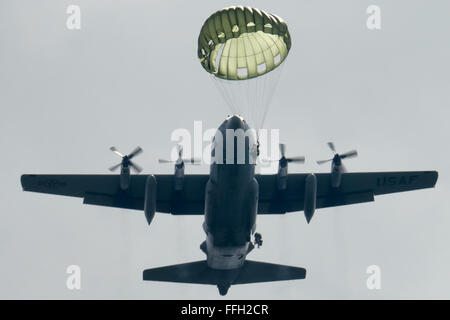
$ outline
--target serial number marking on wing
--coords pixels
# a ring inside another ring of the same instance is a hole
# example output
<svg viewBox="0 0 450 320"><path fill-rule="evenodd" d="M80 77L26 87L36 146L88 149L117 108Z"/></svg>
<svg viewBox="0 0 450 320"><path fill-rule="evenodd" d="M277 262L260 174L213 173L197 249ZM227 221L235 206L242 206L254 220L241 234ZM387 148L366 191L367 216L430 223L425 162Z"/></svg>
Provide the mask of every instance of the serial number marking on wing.
<svg viewBox="0 0 450 320"><path fill-rule="evenodd" d="M410 175L406 176L399 176L401 177L395 176L385 177L381 178L377 178L377 186L384 186L405 185L410 185L412 184L418 179L419 175Z"/></svg>
<svg viewBox="0 0 450 320"><path fill-rule="evenodd" d="M68 186L67 185L67 183L53 179L49 179L45 180L39 180L37 183L38 187L39 186L45 187L51 189L62 187Z"/></svg>

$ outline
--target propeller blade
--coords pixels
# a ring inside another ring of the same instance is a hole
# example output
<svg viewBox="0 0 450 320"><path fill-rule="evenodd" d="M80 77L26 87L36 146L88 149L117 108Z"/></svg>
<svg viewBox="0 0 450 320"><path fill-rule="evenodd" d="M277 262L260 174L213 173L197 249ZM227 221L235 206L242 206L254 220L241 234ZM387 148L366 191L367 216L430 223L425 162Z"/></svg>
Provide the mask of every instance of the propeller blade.
<svg viewBox="0 0 450 320"><path fill-rule="evenodd" d="M185 164L196 165L200 165L201 163L201 159L195 158L192 158L188 159L182 159L182 162L183 160Z"/></svg>
<svg viewBox="0 0 450 320"><path fill-rule="evenodd" d="M183 152L183 146L180 144L177 145L178 153L179 158L182 158Z"/></svg>
<svg viewBox="0 0 450 320"><path fill-rule="evenodd" d="M329 147L333 152L334 153L336 153L336 150L333 142L329 142L327 143Z"/></svg>
<svg viewBox="0 0 450 320"><path fill-rule="evenodd" d="M163 159L158 159L158 162L162 164L169 163L175 163L176 161L169 160Z"/></svg>
<svg viewBox="0 0 450 320"><path fill-rule="evenodd" d="M280 142L279 146L280 154L281 154L281 158L284 157L285 157L286 147L286 145L285 144L281 144Z"/></svg>
<svg viewBox="0 0 450 320"><path fill-rule="evenodd" d="M287 159L288 162L299 163L303 163L305 162L305 158L304 156L300 156L298 157L291 157Z"/></svg>
<svg viewBox="0 0 450 320"><path fill-rule="evenodd" d="M263 159L259 158L259 161L262 163L266 163L279 162L279 159Z"/></svg>
<svg viewBox="0 0 450 320"><path fill-rule="evenodd" d="M138 147L135 148L128 156L129 159L131 159L137 155L143 152L143 149L142 148L138 146Z"/></svg>
<svg viewBox="0 0 450 320"><path fill-rule="evenodd" d="M119 152L113 145L111 148L110 146L110 150L118 155L123 158L125 156Z"/></svg>
<svg viewBox="0 0 450 320"><path fill-rule="evenodd" d="M334 159L329 159L327 160L322 160L316 161L318 165L319 164L320 165L331 161Z"/></svg>
<svg viewBox="0 0 450 320"><path fill-rule="evenodd" d="M356 150L352 150L350 151L349 151L345 153L340 155L341 159L347 158L356 157L358 154Z"/></svg>
<svg viewBox="0 0 450 320"><path fill-rule="evenodd" d="M114 171L121 166L121 163L118 164L113 166L109 168L110 171Z"/></svg>
<svg viewBox="0 0 450 320"><path fill-rule="evenodd" d="M136 164L131 161L129 163L132 169L133 169L138 173L142 172L143 169L140 166Z"/></svg>

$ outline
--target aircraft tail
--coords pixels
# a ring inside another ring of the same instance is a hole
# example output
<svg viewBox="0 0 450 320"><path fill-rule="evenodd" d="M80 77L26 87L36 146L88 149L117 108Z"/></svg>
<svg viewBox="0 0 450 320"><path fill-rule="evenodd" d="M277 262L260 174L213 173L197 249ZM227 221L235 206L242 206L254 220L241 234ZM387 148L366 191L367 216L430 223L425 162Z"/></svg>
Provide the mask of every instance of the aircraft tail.
<svg viewBox="0 0 450 320"><path fill-rule="evenodd" d="M225 295L231 285L276 281L304 279L306 275L306 269L296 267L246 260L242 268L229 270L218 270L209 268L206 261L199 261L175 265L144 270L143 275L143 280L152 281L159 281L185 283L202 284L217 285L221 295Z"/></svg>

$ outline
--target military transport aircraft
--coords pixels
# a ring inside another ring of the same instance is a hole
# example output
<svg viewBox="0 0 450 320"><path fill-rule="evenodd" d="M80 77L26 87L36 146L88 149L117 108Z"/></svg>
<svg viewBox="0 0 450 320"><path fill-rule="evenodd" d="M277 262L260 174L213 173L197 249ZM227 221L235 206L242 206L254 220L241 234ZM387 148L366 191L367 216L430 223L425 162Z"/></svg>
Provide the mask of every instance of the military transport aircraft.
<svg viewBox="0 0 450 320"><path fill-rule="evenodd" d="M434 187L438 177L437 171L377 172L345 173L341 159L356 156L356 150L338 155L333 144L328 143L334 154L334 158L320 162L331 161L332 173L300 173L288 174L288 162L303 162L303 157L286 158L284 145L280 147L281 154L278 173L269 175L255 174L255 165L249 161L251 148L246 148L245 163L219 163L216 157L210 168L210 174L184 175L184 161L180 150L179 158L175 163L175 174L130 175L130 168L140 173L141 169L131 159L143 150L139 147L127 156L111 148L123 161L110 169L122 168L119 175L55 175L25 174L20 178L24 191L29 191L84 198L82 203L143 211L149 225L157 212L179 215L205 215L203 227L207 238L199 247L206 254L207 260L144 270L143 280L217 285L221 295L225 295L231 285L285 280L304 279L307 271L301 268L246 260L247 255L257 246L262 244L261 235L255 232L256 215L279 214L303 210L308 224L313 216L315 209L374 201L376 195ZM226 118L217 131L226 139L226 130L250 129L245 120L235 115ZM211 156L217 156L218 144L213 142ZM224 141L222 157L226 159L226 150Z"/></svg>

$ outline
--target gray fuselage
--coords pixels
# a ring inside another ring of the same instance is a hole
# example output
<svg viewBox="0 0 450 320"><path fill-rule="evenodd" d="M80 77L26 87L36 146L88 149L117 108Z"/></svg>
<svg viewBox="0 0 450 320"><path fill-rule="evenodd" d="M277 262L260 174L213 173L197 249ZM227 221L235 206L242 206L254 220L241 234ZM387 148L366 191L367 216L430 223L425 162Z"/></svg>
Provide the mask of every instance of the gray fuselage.
<svg viewBox="0 0 450 320"><path fill-rule="evenodd" d="M205 220L203 227L207 235L206 246L207 261L210 268L226 270L240 268L243 264L247 254L253 247L251 243L251 236L255 229L258 200L258 183L254 177L255 167L251 160L250 148L255 142L253 136L248 135L242 136L237 133L249 132L247 123L240 116L231 116L226 119L218 129L212 145L212 159L210 171L210 177L207 183L205 198Z"/></svg>

